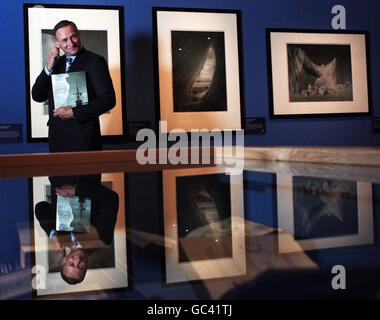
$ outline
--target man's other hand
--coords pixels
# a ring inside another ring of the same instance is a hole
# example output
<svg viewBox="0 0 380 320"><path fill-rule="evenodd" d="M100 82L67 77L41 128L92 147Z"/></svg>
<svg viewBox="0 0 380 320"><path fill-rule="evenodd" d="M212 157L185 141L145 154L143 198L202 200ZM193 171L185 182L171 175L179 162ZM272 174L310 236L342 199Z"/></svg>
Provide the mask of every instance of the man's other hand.
<svg viewBox="0 0 380 320"><path fill-rule="evenodd" d="M64 120L72 119L73 117L73 111L71 107L65 106L67 107L61 107L57 109L53 110L53 113L54 117L58 117Z"/></svg>
<svg viewBox="0 0 380 320"><path fill-rule="evenodd" d="M59 47L54 47L48 51L48 55L47 64L46 66L49 71L53 71L52 70L56 61L59 57Z"/></svg>
<svg viewBox="0 0 380 320"><path fill-rule="evenodd" d="M73 185L63 185L65 186L57 187L55 188L56 194L66 198L66 197L70 197L70 198L74 197L75 193L75 186Z"/></svg>

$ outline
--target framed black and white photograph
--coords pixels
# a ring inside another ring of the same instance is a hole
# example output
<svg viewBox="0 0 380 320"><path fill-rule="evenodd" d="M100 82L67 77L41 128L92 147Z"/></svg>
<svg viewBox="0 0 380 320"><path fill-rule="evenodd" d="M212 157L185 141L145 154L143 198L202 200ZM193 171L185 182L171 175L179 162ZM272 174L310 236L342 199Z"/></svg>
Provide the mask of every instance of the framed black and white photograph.
<svg viewBox="0 0 380 320"><path fill-rule="evenodd" d="M246 275L246 267L243 186L242 175L227 175L224 170L212 168L203 168L199 169L163 170L163 199L165 243L165 280L167 284L173 283L221 278Z"/></svg>
<svg viewBox="0 0 380 320"><path fill-rule="evenodd" d="M157 55L157 97L159 106L160 121L167 121L167 132L176 129L184 130L188 132L192 129L205 129L238 130L242 129L243 108L242 99L242 91L240 47L240 12L231 10L182 9L170 8L153 8L154 32Z"/></svg>
<svg viewBox="0 0 380 320"><path fill-rule="evenodd" d="M101 226L96 226L97 232L90 231L74 233L83 248L88 254L88 268L83 281L74 285L65 282L61 274L61 256L57 254L55 243L46 233L45 226L49 223L37 216L37 205L49 203L55 209L52 199L52 180L47 177L31 177L31 190L32 234L33 260L39 271L36 275L35 297L40 297L48 295L60 295L87 292L93 292L128 287L127 241L125 219L125 186L124 173L108 173L101 176L101 188L95 188L90 176L78 176L80 187L84 193L87 188L91 190L89 197L85 199L87 206L92 207L91 215L98 214L94 210L102 210L99 205L100 198L106 215L112 217L110 208L114 207L117 211L112 240L109 244L105 244L99 237L105 238L106 230L101 228L114 222L106 221L103 216ZM102 192L104 187L118 194L118 201ZM69 179L72 177L53 177L53 179ZM66 235L61 234L57 236L63 239ZM86 183L90 183L91 187L86 187ZM66 256L70 249L66 248ZM59 212L57 206L57 217ZM92 216L92 221L96 220Z"/></svg>
<svg viewBox="0 0 380 320"><path fill-rule="evenodd" d="M368 245L373 244L374 238L372 196L372 184L368 182L339 180L335 179L287 175L289 174L277 174L278 226L280 230L278 237L278 248L281 253L361 245Z"/></svg>
<svg viewBox="0 0 380 320"><path fill-rule="evenodd" d="M352 115L369 115L371 111L369 100L367 45L367 32L329 31L266 29L268 56L268 74L270 94L270 114L271 118L290 117Z"/></svg>
<svg viewBox="0 0 380 320"><path fill-rule="evenodd" d="M123 105L124 89L122 76L124 72L123 67L124 56L123 47L123 7L109 6L59 5L45 4L29 4L24 4L25 59L26 63L27 114L28 124L28 142L47 141L48 133L48 102L36 102L32 99L31 90L36 79L46 64L48 51L55 46L53 28L60 20L71 20L76 24L79 30L83 47L102 56L107 62L116 97L116 104L114 108L100 116L101 136L120 136L124 135L123 124ZM60 55L65 54L60 51Z"/></svg>

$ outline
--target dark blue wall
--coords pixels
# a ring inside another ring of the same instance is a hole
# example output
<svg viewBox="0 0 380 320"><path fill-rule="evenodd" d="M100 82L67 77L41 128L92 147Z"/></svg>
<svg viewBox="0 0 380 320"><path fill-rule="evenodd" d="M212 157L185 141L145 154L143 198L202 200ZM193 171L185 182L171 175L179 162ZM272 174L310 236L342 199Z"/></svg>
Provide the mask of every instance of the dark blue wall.
<svg viewBox="0 0 380 320"><path fill-rule="evenodd" d="M269 120L269 114L265 28L331 29L331 9L337 2L327 0L311 1L291 0L287 1L279 0L217 0L190 0L163 0L159 1L147 0L136 1L128 0L59 1L50 0L46 1L33 1L33 3L51 3L109 5L124 6L125 34L125 90L128 121L151 121L155 120L154 101L154 60L152 40L153 33L151 7L155 6L230 9L239 9L242 13L244 99L247 117L267 117L267 133L263 135L246 135L245 145L340 145L369 146L380 145L379 134L372 134L372 117L351 117L304 119L293 119ZM1 77L0 94L1 107L0 124L9 123L22 123L24 127L24 143L14 144L0 144L0 154L15 153L43 152L48 151L47 143L26 143L26 104L23 7L24 0L1 0L0 5L0 13L3 26L0 31L0 73ZM343 0L338 3L346 8L346 22L348 30L370 30L370 68L369 77L373 89L371 94L373 111L373 116L380 116L380 108L377 106L380 100L379 88L380 84L380 77L375 71L380 69L378 58L380 50L380 31L379 26L380 2L371 0L357 1ZM123 147L135 149L135 145L126 143Z"/></svg>

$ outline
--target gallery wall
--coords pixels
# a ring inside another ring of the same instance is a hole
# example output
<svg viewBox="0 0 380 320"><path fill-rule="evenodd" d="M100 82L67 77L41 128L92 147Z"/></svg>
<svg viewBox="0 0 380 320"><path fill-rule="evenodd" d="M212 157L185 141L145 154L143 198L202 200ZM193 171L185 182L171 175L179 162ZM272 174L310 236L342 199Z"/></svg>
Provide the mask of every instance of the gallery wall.
<svg viewBox="0 0 380 320"><path fill-rule="evenodd" d="M378 59L380 47L380 36L379 21L380 5L377 1L367 0L359 2L349 1L338 2L346 9L346 30L369 30L369 60L370 64L369 79L372 89L370 93L373 116L350 116L284 119L269 119L269 98L265 28L332 29L331 22L334 16L331 11L336 2L327 0L315 1L292 0L288 1L271 0L267 1L224 0L218 1L207 0L199 1L136 1L124 0L102 1L33 1L32 3L114 5L124 7L124 26L125 102L124 111L127 115L127 121L155 121L154 63L152 13L153 6L170 7L234 9L241 10L242 15L243 95L246 117L262 117L266 118L266 134L245 134L245 145L255 146L276 145L310 145L375 146L380 144L378 134L372 132L372 118L380 115L380 110L377 105L380 98L378 90L380 78L375 71L380 69ZM0 89L2 105L0 116L0 124L23 124L23 143L0 143L0 154L11 153L31 153L48 151L47 143L28 143L26 138L27 130L25 70L23 10L23 1L19 0L13 1L5 0L0 3L0 14L6 28L1 29L0 72L2 79ZM112 143L105 148L136 148L136 144L125 140Z"/></svg>

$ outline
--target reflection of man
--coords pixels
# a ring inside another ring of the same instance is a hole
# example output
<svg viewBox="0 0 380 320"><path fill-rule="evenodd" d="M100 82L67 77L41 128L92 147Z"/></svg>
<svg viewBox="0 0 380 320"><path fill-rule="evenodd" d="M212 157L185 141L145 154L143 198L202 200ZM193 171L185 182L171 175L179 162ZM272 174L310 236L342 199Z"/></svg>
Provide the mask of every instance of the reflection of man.
<svg viewBox="0 0 380 320"><path fill-rule="evenodd" d="M76 284L84 281L88 266L88 256L94 252L111 244L113 239L113 234L117 216L119 201L118 194L102 186L98 177L90 177L51 177L52 203L44 201L37 203L35 209L36 216L42 228L52 241L54 250L61 261L60 265L62 278L69 284ZM91 214L90 221L91 225L89 231L78 233L74 231L70 232L56 230L57 214L57 195L66 198L71 198L75 196L83 198L84 197L91 199Z"/></svg>
<svg viewBox="0 0 380 320"><path fill-rule="evenodd" d="M70 284L74 284L82 282L86 274L88 265L88 255L84 251L80 249L76 249L71 252L68 256L63 257L62 262L61 276L66 282Z"/></svg>
<svg viewBox="0 0 380 320"><path fill-rule="evenodd" d="M113 108L116 102L114 90L106 62L104 58L92 52L88 51L82 46L79 32L75 24L72 21L62 20L54 27L55 45L48 53L48 59L47 64L38 77L32 89L32 96L35 101L42 102L49 99L49 147L51 152L101 150L101 137L99 121L99 116L104 113ZM66 106L54 110L54 103L51 80L51 74L60 74L68 71L73 72L82 71L86 71L86 76L88 96L89 103L85 106L78 106L74 108ZM59 48L66 54L59 57Z"/></svg>

